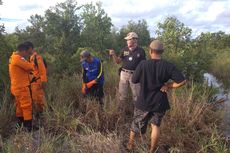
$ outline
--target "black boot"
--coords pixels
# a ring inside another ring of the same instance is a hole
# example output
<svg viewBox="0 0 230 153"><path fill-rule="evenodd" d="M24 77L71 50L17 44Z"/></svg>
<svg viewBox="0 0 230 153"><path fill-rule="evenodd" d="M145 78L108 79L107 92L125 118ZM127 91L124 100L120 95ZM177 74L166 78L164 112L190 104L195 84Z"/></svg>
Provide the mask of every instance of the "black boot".
<svg viewBox="0 0 230 153"><path fill-rule="evenodd" d="M26 122L25 120L23 124L24 126L28 132L31 132L32 128L32 120L26 120Z"/></svg>
<svg viewBox="0 0 230 153"><path fill-rule="evenodd" d="M32 121L33 120L27 120L25 121L24 122L24 126L28 132L29 132L33 131L31 130L36 131L40 129L36 126L33 126Z"/></svg>
<svg viewBox="0 0 230 153"><path fill-rule="evenodd" d="M17 121L16 128L20 128L23 124L23 117L17 117Z"/></svg>
<svg viewBox="0 0 230 153"><path fill-rule="evenodd" d="M32 120L24 120L24 123L23 124L27 131L30 132L32 131Z"/></svg>

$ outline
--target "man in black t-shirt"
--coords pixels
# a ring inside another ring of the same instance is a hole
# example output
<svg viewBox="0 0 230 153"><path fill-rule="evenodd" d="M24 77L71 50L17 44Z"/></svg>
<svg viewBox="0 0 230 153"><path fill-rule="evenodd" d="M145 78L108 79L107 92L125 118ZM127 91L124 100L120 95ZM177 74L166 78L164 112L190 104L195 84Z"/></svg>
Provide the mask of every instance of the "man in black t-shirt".
<svg viewBox="0 0 230 153"><path fill-rule="evenodd" d="M159 129L161 121L166 111L170 108L167 96L167 89L177 88L185 84L186 80L182 74L175 66L175 65L165 60L161 59L161 55L164 51L162 42L155 40L151 42L149 51L151 59L144 61L140 62L135 71L132 77L132 83L140 83L140 94L137 99L135 103L134 118L131 128L129 141L127 145L127 149L131 150L133 149L134 139L136 133L145 133L149 121L151 124L151 145L150 152L153 153L155 149L158 140L159 134ZM172 83L167 81L172 80Z"/></svg>
<svg viewBox="0 0 230 153"><path fill-rule="evenodd" d="M121 50L121 52L119 56L116 56L115 52L114 50L110 50L110 54L113 58L114 62L118 64L121 63L122 63L120 75L119 88L119 95L120 105L119 103L120 109L125 109L126 107L126 101L128 93L128 88L130 84L133 98L133 101L136 101L139 94L140 88L140 84L138 83L132 83L131 79L135 69L136 69L137 66L141 61L146 59L145 50L140 47L139 47L137 43L138 36L135 32L131 32L127 34L128 35L124 38L127 42L127 46Z"/></svg>

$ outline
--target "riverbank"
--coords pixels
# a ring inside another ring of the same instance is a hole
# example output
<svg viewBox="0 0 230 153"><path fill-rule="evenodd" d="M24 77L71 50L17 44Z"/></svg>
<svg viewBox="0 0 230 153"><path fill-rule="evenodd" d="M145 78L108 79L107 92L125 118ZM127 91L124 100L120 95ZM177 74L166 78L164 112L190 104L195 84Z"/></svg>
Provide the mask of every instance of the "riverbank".
<svg viewBox="0 0 230 153"><path fill-rule="evenodd" d="M223 122L221 123L221 127L225 136L225 137L230 138L230 93L229 91L224 89L224 87L223 83L219 82L216 77L215 78L212 74L206 73L204 74L204 78L207 82L209 87L210 86L211 86L217 89L217 93L214 96L217 101L220 100L224 100L223 108L224 114Z"/></svg>

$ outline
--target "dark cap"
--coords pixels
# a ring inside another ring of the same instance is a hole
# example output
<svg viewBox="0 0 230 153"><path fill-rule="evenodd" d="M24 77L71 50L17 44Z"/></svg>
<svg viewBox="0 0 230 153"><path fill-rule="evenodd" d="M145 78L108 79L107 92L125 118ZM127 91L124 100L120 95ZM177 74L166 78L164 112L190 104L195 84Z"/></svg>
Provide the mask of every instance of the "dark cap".
<svg viewBox="0 0 230 153"><path fill-rule="evenodd" d="M80 53L81 59L81 61L83 61L87 59L87 58L91 56L90 52L86 50L85 50Z"/></svg>
<svg viewBox="0 0 230 153"><path fill-rule="evenodd" d="M153 40L150 44L150 46L149 46L152 50L163 51L164 49L163 44L158 40Z"/></svg>

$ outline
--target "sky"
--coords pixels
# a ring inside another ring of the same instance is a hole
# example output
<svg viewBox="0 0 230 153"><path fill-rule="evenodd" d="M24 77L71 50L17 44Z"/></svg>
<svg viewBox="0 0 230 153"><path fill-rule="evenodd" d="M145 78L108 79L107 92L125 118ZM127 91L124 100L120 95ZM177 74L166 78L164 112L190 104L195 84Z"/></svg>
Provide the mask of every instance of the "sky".
<svg viewBox="0 0 230 153"><path fill-rule="evenodd" d="M128 23L129 19L130 20L136 21L144 19L147 21L149 27L148 28L152 36L154 35L158 22L163 22L167 16L175 16L179 21L183 23L188 27L192 29L193 35L198 35L202 32L215 32L222 31L230 35L230 0L100 0L102 3L102 7L111 19L114 26L120 28ZM13 33L17 25L20 29L24 28L29 24L28 20L30 16L35 14L44 15L45 10L49 9L51 6L55 6L58 3L66 1L64 0L2 0L4 5L0 5L0 25L2 22L5 26L7 33ZM95 3L99 0L77 0L78 5L84 4L92 2Z"/></svg>

